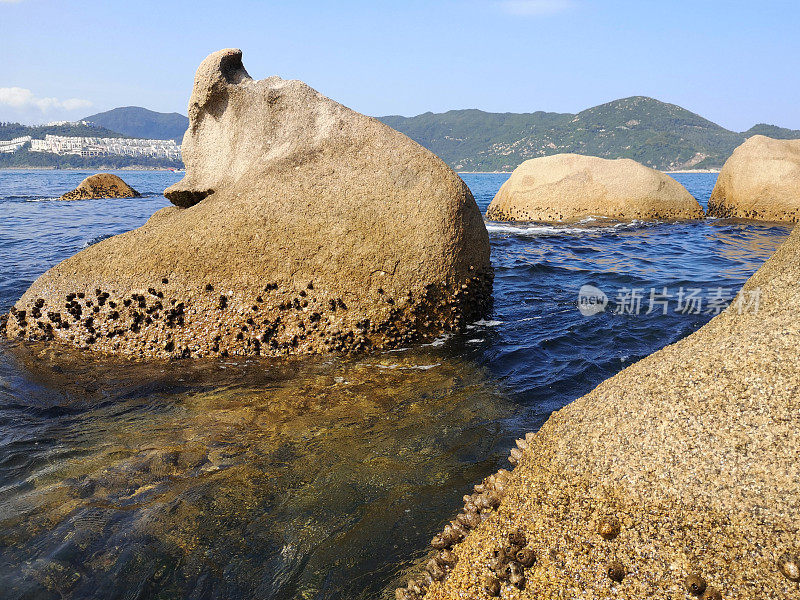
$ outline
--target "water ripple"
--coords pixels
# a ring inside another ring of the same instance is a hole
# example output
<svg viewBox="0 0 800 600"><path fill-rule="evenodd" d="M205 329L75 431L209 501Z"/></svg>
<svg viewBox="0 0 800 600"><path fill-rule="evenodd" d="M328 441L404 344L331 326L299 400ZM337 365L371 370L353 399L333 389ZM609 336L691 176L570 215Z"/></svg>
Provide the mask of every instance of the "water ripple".
<svg viewBox="0 0 800 600"><path fill-rule="evenodd" d="M614 223L589 219L569 225L487 223L496 275L493 313L460 335L448 335L424 346L356 359L327 357L290 360L192 361L146 364L94 359L77 353L0 341L0 587L3 598L311 598L392 598L392 587L420 566L433 533L448 521L473 483L502 465L515 436L538 428L548 415L638 359L696 330L711 318L711 314L624 314L614 310L618 293L625 288L641 288L646 305L651 288L739 288L787 235L789 227L721 220L680 223ZM181 175L161 172L121 172L122 177L147 197L129 200L47 201L76 186L90 172L2 171L0 175L0 311L5 312L41 272L89 245L138 226L168 202L159 194ZM483 211L509 175L463 175ZM592 283L610 297L609 309L586 318L577 309L578 289ZM714 183L714 175L674 175L705 205Z"/></svg>

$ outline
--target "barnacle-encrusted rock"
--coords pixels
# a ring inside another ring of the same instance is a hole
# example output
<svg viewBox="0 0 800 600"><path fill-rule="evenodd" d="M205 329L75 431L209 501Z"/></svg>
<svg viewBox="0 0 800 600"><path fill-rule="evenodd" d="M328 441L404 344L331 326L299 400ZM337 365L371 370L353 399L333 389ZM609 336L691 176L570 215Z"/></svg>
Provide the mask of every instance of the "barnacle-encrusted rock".
<svg viewBox="0 0 800 600"><path fill-rule="evenodd" d="M783 221L796 222L800 220L800 140L780 140L757 135L750 138L737 148L725 163L718 177L708 204L708 216L742 218L769 221Z"/></svg>
<svg viewBox="0 0 800 600"><path fill-rule="evenodd" d="M443 549L436 557L436 561L441 565L450 568L456 564L458 557L453 552L448 549Z"/></svg>
<svg viewBox="0 0 800 600"><path fill-rule="evenodd" d="M510 562L508 568L508 579L510 584L522 588L524 587L526 580L524 573L524 568L519 562Z"/></svg>
<svg viewBox="0 0 800 600"><path fill-rule="evenodd" d="M483 586L485 593L492 597L500 596L501 586L501 582L496 576L492 575L485 575L483 582Z"/></svg>
<svg viewBox="0 0 800 600"><path fill-rule="evenodd" d="M272 77L254 82L243 68L240 50L222 50L207 57L198 68L189 108L190 124L183 145L187 176L164 193L176 206L158 210L142 228L97 243L48 271L35 282L16 305L16 310L30 313L34 302L43 300L39 318L10 320L6 331L13 336L61 340L105 352L147 357L350 352L398 346L456 329L481 316L491 301L492 278L487 231L469 188L441 160L405 136L374 119L361 115L327 98L301 82Z"/></svg>
<svg viewBox="0 0 800 600"><path fill-rule="evenodd" d="M718 589L714 588L709 588L701 595L701 600L723 600L723 595Z"/></svg>
<svg viewBox="0 0 800 600"><path fill-rule="evenodd" d="M487 209L486 218L503 221L567 222L597 216L620 220L644 220L693 219L702 218L703 212L699 204L681 184L667 175L629 159L612 160L573 154L559 154L525 161L515 169L510 178L504 183Z"/></svg>
<svg viewBox="0 0 800 600"><path fill-rule="evenodd" d="M446 579L459 560L457 553L449 549L464 539L471 529L477 527L492 514L500 502L510 475L508 471L502 469L486 477L481 483L475 485L473 494L464 495L464 508L454 521L444 526L443 530L432 539L431 546L439 552L429 560L422 575L431 579L430 584ZM500 591L500 584L498 578L513 579L515 585L521 588L525 586L524 567L533 565L536 560L535 551L521 548L527 543L524 531L516 530L506 536L506 546L495 550L489 562L493 574L488 580L486 592L496 596ZM396 598L405 598L415 593L412 585L396 590Z"/></svg>
<svg viewBox="0 0 800 600"><path fill-rule="evenodd" d="M514 546L522 547L526 545L527 541L524 531L518 529L509 533L508 538L509 543Z"/></svg>
<svg viewBox="0 0 800 600"><path fill-rule="evenodd" d="M621 530L620 521L615 517L612 516L603 518L600 522L598 529L599 534L606 540L613 540L618 536Z"/></svg>
<svg viewBox="0 0 800 600"><path fill-rule="evenodd" d="M624 566L619 560L613 560L607 567L606 571L609 578L613 581L618 583L623 581L624 577L625 579L626 571Z"/></svg>
<svg viewBox="0 0 800 600"><path fill-rule="evenodd" d="M691 594L696 596L700 596L707 590L707 581L701 576L696 574L692 574L687 576L684 582L687 591Z"/></svg>
<svg viewBox="0 0 800 600"><path fill-rule="evenodd" d="M778 563L780 571L789 581L800 582L800 560L788 554L784 554L779 559Z"/></svg>
<svg viewBox="0 0 800 600"><path fill-rule="evenodd" d="M533 566L536 561L536 555L535 551L529 548L523 548L517 552L515 556L517 561L524 567L529 567Z"/></svg>
<svg viewBox="0 0 800 600"><path fill-rule="evenodd" d="M131 198L140 197L139 193L128 185L119 177L115 175L106 173L102 173L87 177L73 190L62 195L58 200L75 200L109 198Z"/></svg>
<svg viewBox="0 0 800 600"><path fill-rule="evenodd" d="M800 537L800 487L797 482L800 459L800 286L800 229L795 230L773 256L745 284L738 301L692 335L641 360L550 416L538 433L525 437L529 446L507 481L502 501L494 513L454 548L460 559L447 578L428 589L427 600L451 600L481 593L479 580L490 567L490 550L505 542L509 532L521 528L539 560L526 573L525 589L514 591L514 598L618 598L629 600L688 596L686 574L700 574L709 581L701 599L784 600L798 597L797 541ZM611 516L618 518L623 533L608 543L598 533L601 521ZM607 568L615 560L624 565L622 583L614 583Z"/></svg>

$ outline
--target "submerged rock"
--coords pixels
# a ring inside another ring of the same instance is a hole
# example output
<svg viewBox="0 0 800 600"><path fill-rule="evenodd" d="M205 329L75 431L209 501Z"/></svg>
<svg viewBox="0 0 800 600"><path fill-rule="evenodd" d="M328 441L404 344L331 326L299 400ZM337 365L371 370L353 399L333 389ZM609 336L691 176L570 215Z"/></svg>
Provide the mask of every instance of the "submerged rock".
<svg viewBox="0 0 800 600"><path fill-rule="evenodd" d="M526 435L524 454L509 478L497 514L471 531L453 551L459 558L448 578L431 586L427 599L482 597L481 583L492 548L509 531L522 530L539 559L527 572L523 598L680 598L691 597L763 600L797 599L800 574L800 487L797 480L800 455L800 323L796 314L800 301L800 229L795 232L745 285L737 302L692 335L640 361L552 415L538 433Z"/></svg>
<svg viewBox="0 0 800 600"><path fill-rule="evenodd" d="M699 204L683 186L667 175L629 159L612 160L573 154L558 154L526 161L519 165L500 189L489 206L486 215L489 219L503 221L532 221L547 222L574 221L593 216L622 220L662 220L703 218L703 211Z"/></svg>
<svg viewBox="0 0 800 600"><path fill-rule="evenodd" d="M81 182L77 188L62 195L58 200L75 200L90 199L113 198L131 198L140 197L139 193L128 185L119 177L115 175L106 173L102 173L87 177Z"/></svg>
<svg viewBox="0 0 800 600"><path fill-rule="evenodd" d="M717 217L796 222L800 220L800 140L780 140L757 135L750 138L735 150L721 170L708 204L708 215Z"/></svg>
<svg viewBox="0 0 800 600"><path fill-rule="evenodd" d="M276 76L255 82L243 68L240 50L222 50L207 57L198 69L189 107L190 123L183 145L187 176L164 193L176 206L158 210L142 228L98 242L47 272L33 284L11 311L7 335L60 340L106 352L145 357L264 354L279 355L393 347L436 336L480 317L491 302L492 278L487 230L468 187L440 159L403 135L376 120L357 113L325 97L299 81L285 81Z"/></svg>

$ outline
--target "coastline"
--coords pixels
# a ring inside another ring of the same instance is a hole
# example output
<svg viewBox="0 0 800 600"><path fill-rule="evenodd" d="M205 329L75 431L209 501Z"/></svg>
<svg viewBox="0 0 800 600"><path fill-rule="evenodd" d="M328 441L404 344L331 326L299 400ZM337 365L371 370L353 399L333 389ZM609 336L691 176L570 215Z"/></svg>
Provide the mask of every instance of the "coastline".
<svg viewBox="0 0 800 600"><path fill-rule="evenodd" d="M795 282L800 272L800 228L796 228L774 254L743 286L741 294L759 293L760 305L756 312L741 314L732 306L688 337L641 360L552 415L537 433L529 433L511 453L515 463L497 510L451 549L459 559L447 578L431 585L425 598L437 600L460 598L470 592L481 598L492 573L485 568L494 551L505 546L511 532L521 531L537 559L521 589L504 583L502 597L599 598L685 597L687 581L700 579L708 583L709 598L785 599L797 594L797 584L786 576L784 565L797 561L800 493L793 475L800 457L800 442L796 437L798 410L800 328L793 308L800 300Z"/></svg>

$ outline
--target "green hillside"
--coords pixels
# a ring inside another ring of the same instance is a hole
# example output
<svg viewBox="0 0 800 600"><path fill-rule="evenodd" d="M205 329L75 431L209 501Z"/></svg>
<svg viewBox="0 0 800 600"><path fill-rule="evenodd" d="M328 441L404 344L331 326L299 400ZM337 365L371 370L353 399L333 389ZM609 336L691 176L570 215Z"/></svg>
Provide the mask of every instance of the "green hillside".
<svg viewBox="0 0 800 600"><path fill-rule="evenodd" d="M436 114L429 112L414 117L392 116L378 117L381 121L406 134L439 156L456 170L469 171L511 170L527 159L566 152L613 158L627 157L658 169L719 168L736 147L753 135L760 134L783 139L800 138L800 131L760 123L743 133L733 132L681 107L645 97L637 96L614 101L585 110L577 114L544 112L522 113L490 113L475 109L455 110ZM138 107L121 107L85 118L98 127L78 125L54 126L26 126L18 124L0 124L0 140L29 135L41 139L46 134L109 137L138 137L181 141L188 124L188 118L177 113L159 113ZM61 166L65 159L35 157L33 153L22 153L13 158L6 156L0 162L5 167L12 161L20 166L43 166L41 160Z"/></svg>
<svg viewBox="0 0 800 600"><path fill-rule="evenodd" d="M82 120L91 122L99 126L133 137L151 139L174 139L179 145L190 122L187 117L178 113L161 113L138 107L121 107L86 117Z"/></svg>
<svg viewBox="0 0 800 600"><path fill-rule="evenodd" d="M631 158L656 169L705 168L720 167L735 148L751 135L762 133L776 137L800 137L800 132L760 124L744 134L730 131L686 109L650 98L637 96L618 100L588 109L576 114L546 113L489 113L473 109L453 111L439 114L427 113L413 117L391 116L378 118L383 122L404 133L438 155L455 169L469 171L511 170L527 159L559 153L576 153L611 158Z"/></svg>
<svg viewBox="0 0 800 600"><path fill-rule="evenodd" d="M745 137L750 137L754 135L762 135L776 139L800 139L800 130L796 130L788 129L772 125L762 123L756 125L744 133Z"/></svg>
<svg viewBox="0 0 800 600"><path fill-rule="evenodd" d="M551 130L567 122L575 115L543 112L529 113L490 113L475 109L466 109L436 114L429 112L410 118L399 116L378 117L382 122L407 135L436 154L453 167L462 170L495 170L518 164L529 157L516 146L525 139L549 140ZM517 160L517 155L525 157Z"/></svg>
<svg viewBox="0 0 800 600"><path fill-rule="evenodd" d="M123 138L127 136L117 132L100 127L95 127L78 124L61 125L45 126L47 125L37 126L25 125L18 123L0 123L0 140L9 140L19 137L30 136L35 139L44 139L45 135L54 135L76 137L92 137Z"/></svg>

